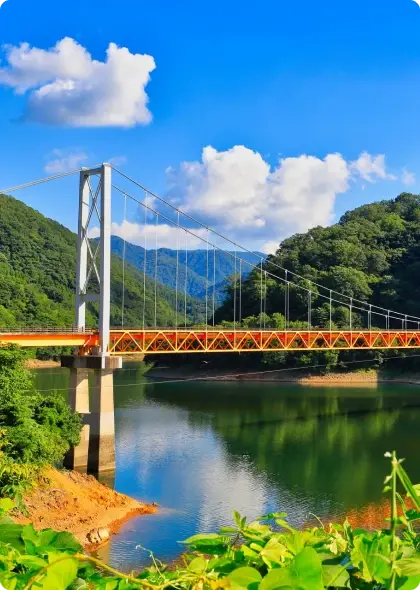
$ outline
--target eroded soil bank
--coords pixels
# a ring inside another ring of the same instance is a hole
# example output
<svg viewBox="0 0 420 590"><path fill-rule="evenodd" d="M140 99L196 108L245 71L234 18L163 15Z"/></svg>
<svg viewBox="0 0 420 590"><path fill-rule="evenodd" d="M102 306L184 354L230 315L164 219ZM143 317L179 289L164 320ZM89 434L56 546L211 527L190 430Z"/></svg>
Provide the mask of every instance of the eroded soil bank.
<svg viewBox="0 0 420 590"><path fill-rule="evenodd" d="M150 514L156 512L156 507L142 503L122 494L118 493L97 481L94 477L72 471L61 471L54 469L49 469L44 475L39 484L24 497L24 503L30 515L19 514L15 519L18 523L24 524L32 522L36 530L50 528L59 531L69 531L88 549L91 545L88 534L100 528L108 529L110 534L115 533L123 522L134 515L143 514Z"/></svg>

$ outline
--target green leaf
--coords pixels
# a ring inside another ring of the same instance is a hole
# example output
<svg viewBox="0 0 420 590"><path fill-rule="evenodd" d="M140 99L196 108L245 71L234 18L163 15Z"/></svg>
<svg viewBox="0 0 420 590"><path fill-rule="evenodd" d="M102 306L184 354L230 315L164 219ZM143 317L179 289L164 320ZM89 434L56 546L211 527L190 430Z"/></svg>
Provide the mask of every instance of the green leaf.
<svg viewBox="0 0 420 590"><path fill-rule="evenodd" d="M6 513L16 507L16 505L14 501L9 498L4 498L0 499L0 511Z"/></svg>
<svg viewBox="0 0 420 590"><path fill-rule="evenodd" d="M323 565L322 569L323 581L325 587L331 587L329 586L340 587L350 587L350 577L345 565L345 568L341 565Z"/></svg>
<svg viewBox="0 0 420 590"><path fill-rule="evenodd" d="M260 583L262 579L261 574L255 568L249 567L242 567L237 569L230 573L227 577L230 582L231 586L234 590L257 590Z"/></svg>
<svg viewBox="0 0 420 590"><path fill-rule="evenodd" d="M405 512L405 514L406 518L410 521L416 520L420 519L420 512L414 509L410 509Z"/></svg>
<svg viewBox="0 0 420 590"><path fill-rule="evenodd" d="M269 513L265 515L259 517L258 516L256 520L272 520L277 519L275 518L282 519L287 518L287 513L285 512L272 512L274 513Z"/></svg>
<svg viewBox="0 0 420 590"><path fill-rule="evenodd" d="M25 546L21 537L23 529L22 525L12 524L0 524L0 538L2 542L10 545L16 549L20 551L24 550Z"/></svg>
<svg viewBox="0 0 420 590"><path fill-rule="evenodd" d="M374 581L384 583L391 578L391 566L389 558L391 551L390 544L392 539L388 536L368 535L359 535L354 540L354 547L351 553L351 558L352 564L360 570L363 580L370 582Z"/></svg>
<svg viewBox="0 0 420 590"><path fill-rule="evenodd" d="M188 570L194 573L199 574L204 572L207 568L207 562L204 558L200 557L197 557L191 561L188 566Z"/></svg>
<svg viewBox="0 0 420 590"><path fill-rule="evenodd" d="M41 537L40 533L35 530L31 522L30 524L25 525L22 530L22 539L25 541L29 541L35 545L37 547L40 543L40 537Z"/></svg>
<svg viewBox="0 0 420 590"><path fill-rule="evenodd" d="M225 544L231 541L227 537L213 533L209 533L205 534L200 534L194 535L181 542L181 543L189 545L197 545L202 543L208 545L214 545Z"/></svg>
<svg viewBox="0 0 420 590"><path fill-rule="evenodd" d="M260 584L259 590L274 590L283 587L299 590L324 590L322 575L322 564L315 550L310 547L305 547L287 567L273 569L269 571Z"/></svg>
<svg viewBox="0 0 420 590"><path fill-rule="evenodd" d="M410 577L405 581L403 585L399 587L399 590L416 590L418 587L420 583L420 574L415 576Z"/></svg>
<svg viewBox="0 0 420 590"><path fill-rule="evenodd" d="M395 565L398 569L401 575L408 576L415 576L420 575L420 556L418 553L413 556L401 559L395 562Z"/></svg>
<svg viewBox="0 0 420 590"><path fill-rule="evenodd" d="M16 562L23 565L31 570L33 569L37 570L42 568L46 566L47 562L43 559L37 556L28 555L24 555L17 558Z"/></svg>
<svg viewBox="0 0 420 590"><path fill-rule="evenodd" d="M238 528L241 528L241 520L242 518L239 512L235 511L233 513L234 520Z"/></svg>
<svg viewBox="0 0 420 590"><path fill-rule="evenodd" d="M54 541L54 548L77 552L82 551L82 547L76 539L71 533L65 531L63 532L59 532L56 537Z"/></svg>
<svg viewBox="0 0 420 590"><path fill-rule="evenodd" d="M63 560L63 553L50 552L48 556L50 566L46 572L46 575L42 577L37 581L37 585L44 590L65 590L70 586L77 577L78 561L69 555L67 559Z"/></svg>
<svg viewBox="0 0 420 590"><path fill-rule="evenodd" d="M286 546L279 542L279 540L275 538L271 538L262 550L261 549L260 555L268 567L272 567L274 563L275 564L281 564L286 557L291 557L291 554L288 550Z"/></svg>

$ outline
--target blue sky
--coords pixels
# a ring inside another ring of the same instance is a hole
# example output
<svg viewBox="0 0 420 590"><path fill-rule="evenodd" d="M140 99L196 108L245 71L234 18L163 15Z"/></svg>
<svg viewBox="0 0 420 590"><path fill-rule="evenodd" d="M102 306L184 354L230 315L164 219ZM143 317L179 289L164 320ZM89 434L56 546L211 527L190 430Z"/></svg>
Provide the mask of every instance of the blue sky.
<svg viewBox="0 0 420 590"><path fill-rule="evenodd" d="M83 166L118 157L123 170L153 190L174 199L180 206L249 246L269 249L285 235L331 221L349 208L379 199L393 197L404 190L418 192L420 122L419 118L420 8L413 0L341 3L336 1L287 3L264 0L258 3L213 1L211 5L189 1L144 3L130 1L83 3L77 0L66 6L50 1L8 0L0 10L1 43L17 48L23 42L49 53L42 53L42 76L36 59L19 70L10 61L10 49L2 49L0 72L0 132L3 147L0 162L0 188L37 178L78 160ZM110 42L131 53L152 56L156 69L144 60L136 67L122 56L110 90L106 73L89 89L90 75L81 72L83 90L68 103L62 92L50 100L34 95L47 84L78 83L84 60L75 74L71 52L60 56L56 65L49 63L50 49L67 36L95 60L104 63ZM76 222L77 184L75 180L16 194L21 199L73 229ZM144 114L129 118L130 96L140 88L146 93L151 120ZM116 115L123 112L120 122L103 114L111 103ZM131 227L130 237L140 243L142 228ZM144 81L144 69L150 69L150 81ZM19 94L18 80L28 88ZM61 100L66 104L66 115L62 115ZM115 224L122 223L119 209ZM25 52L15 48L15 58ZM110 102L100 103L111 92Z"/></svg>

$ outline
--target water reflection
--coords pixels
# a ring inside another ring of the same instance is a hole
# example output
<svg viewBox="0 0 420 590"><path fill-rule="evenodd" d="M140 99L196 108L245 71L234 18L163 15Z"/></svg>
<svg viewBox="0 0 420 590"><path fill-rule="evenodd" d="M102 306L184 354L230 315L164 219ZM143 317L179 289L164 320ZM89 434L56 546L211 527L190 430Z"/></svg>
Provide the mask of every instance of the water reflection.
<svg viewBox="0 0 420 590"><path fill-rule="evenodd" d="M172 559L179 551L178 541L200 530L212 530L229 521L234 508L252 517L277 508L287 511L295 524L303 524L311 511L322 518L345 513L354 507L364 506L380 499L383 479L388 467L383 457L384 451L395 448L407 459L407 467L415 479L420 481L420 467L413 456L419 441L420 400L415 386L381 386L377 389L365 388L312 388L270 383L190 383L150 384L134 369L118 373L115 388L117 455L116 490L149 501L157 501L163 508L158 515L137 518L126 523L107 549L111 564L131 568L148 558L136 548L137 543L147 547L164 559ZM38 373L38 385L45 389L49 376ZM65 374L54 375L55 382L64 386Z"/></svg>

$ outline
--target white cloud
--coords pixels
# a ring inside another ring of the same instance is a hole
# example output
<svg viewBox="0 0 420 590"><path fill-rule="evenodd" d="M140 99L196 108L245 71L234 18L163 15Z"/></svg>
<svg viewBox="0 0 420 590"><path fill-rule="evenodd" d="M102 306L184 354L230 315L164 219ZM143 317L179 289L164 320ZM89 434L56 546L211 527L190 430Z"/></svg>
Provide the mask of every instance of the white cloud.
<svg viewBox="0 0 420 590"><path fill-rule="evenodd" d="M350 167L353 172L359 174L361 178L371 183L375 182L375 179L390 180L395 180L396 178L394 175L387 173L385 163L385 156L382 154L374 156L366 152L363 152L358 159L350 163Z"/></svg>
<svg viewBox="0 0 420 590"><path fill-rule="evenodd" d="M408 186L416 183L416 177L414 173L409 171L405 168L402 173L401 179L404 185Z"/></svg>
<svg viewBox="0 0 420 590"><path fill-rule="evenodd" d="M224 151L218 151L210 146L204 147L201 161L183 162L177 169L169 168L167 172L168 190L167 197L184 211L198 218L231 238L268 252L274 252L281 238L296 232L303 232L317 225L325 226L333 221L335 203L337 196L347 192L350 186L350 181L362 179L369 182L395 179L387 172L384 155L370 155L364 151L356 161L346 161L340 153L329 154L322 158L306 155L282 158L273 169L258 152L253 151L244 146L238 145Z"/></svg>
<svg viewBox="0 0 420 590"><path fill-rule="evenodd" d="M0 69L0 84L14 88L17 94L29 93L23 120L53 125L64 125L76 127L91 127L112 126L129 127L139 124L148 124L151 120L151 115L147 107L148 97L145 90L150 78L150 74L156 67L152 56L132 53L126 48L121 48L112 42L108 45L106 61L102 62L93 59L87 50L71 38L64 38L48 50L32 47L27 43L5 47L6 66Z"/></svg>
<svg viewBox="0 0 420 590"><path fill-rule="evenodd" d="M123 155L119 156L116 156L108 159L107 162L111 165L117 168L123 165L127 162L127 157Z"/></svg>
<svg viewBox="0 0 420 590"><path fill-rule="evenodd" d="M44 169L47 174L60 174L81 167L81 164L87 160L88 156L85 152L81 151L70 152L66 150L54 149L49 160L45 165Z"/></svg>

